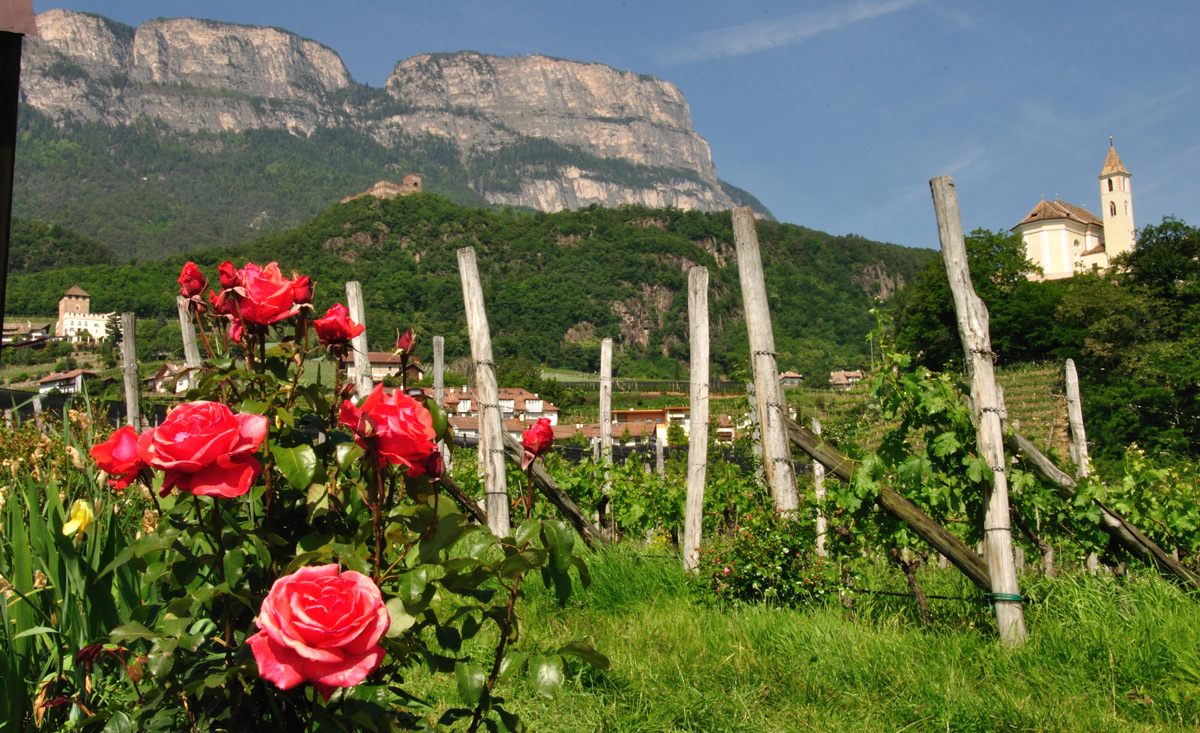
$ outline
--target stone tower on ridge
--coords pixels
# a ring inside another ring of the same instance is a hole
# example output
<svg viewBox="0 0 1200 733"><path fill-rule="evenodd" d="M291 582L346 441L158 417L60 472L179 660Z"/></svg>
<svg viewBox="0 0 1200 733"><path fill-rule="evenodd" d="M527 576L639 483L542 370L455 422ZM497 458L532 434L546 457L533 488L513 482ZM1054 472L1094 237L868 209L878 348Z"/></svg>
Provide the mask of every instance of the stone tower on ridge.
<svg viewBox="0 0 1200 733"><path fill-rule="evenodd" d="M1136 238L1133 214L1131 184L1131 175L1122 163L1110 138L1110 145L1104 165L1099 177L1100 181L1105 248L1110 260L1117 255L1133 250Z"/></svg>

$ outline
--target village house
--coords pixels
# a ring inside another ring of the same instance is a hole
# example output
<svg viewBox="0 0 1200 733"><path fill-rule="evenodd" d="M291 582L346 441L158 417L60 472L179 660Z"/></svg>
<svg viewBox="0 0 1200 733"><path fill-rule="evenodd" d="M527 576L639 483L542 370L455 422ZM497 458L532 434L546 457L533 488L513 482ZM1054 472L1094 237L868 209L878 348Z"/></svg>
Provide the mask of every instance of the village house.
<svg viewBox="0 0 1200 733"><path fill-rule="evenodd" d="M779 375L780 386L784 388L789 388L801 386L803 382L803 376L793 371L785 371Z"/></svg>
<svg viewBox="0 0 1200 733"><path fill-rule="evenodd" d="M165 363L153 376L145 377L142 381L145 390L159 393L180 393L185 392L192 387L192 381L185 365Z"/></svg>
<svg viewBox="0 0 1200 733"><path fill-rule="evenodd" d="M389 351L369 351L367 354L370 366L372 380L376 383L380 383L387 377L399 376L401 368L401 360L399 355ZM407 378L409 383L415 383L420 381L424 374L417 357L410 355L408 361L408 373ZM342 365L346 369L347 381L353 382L356 378L357 372L354 362L354 353L347 353L342 358Z"/></svg>
<svg viewBox="0 0 1200 733"><path fill-rule="evenodd" d="M830 380L831 388L835 391L848 391L852 389L853 385L859 382L863 379L863 375L861 371L856 370L852 371L839 370L830 373Z"/></svg>
<svg viewBox="0 0 1200 733"><path fill-rule="evenodd" d="M1031 279L1052 280L1072 277L1075 273L1092 269L1107 270L1113 257L1133 250L1136 237L1132 206L1131 175L1121 161L1110 139L1110 146L1100 176L1102 218L1081 207L1062 202L1056 196L1054 201L1041 200L1022 221L1011 229L1024 240L1028 259L1042 270L1041 275L1030 275Z"/></svg>
<svg viewBox="0 0 1200 733"><path fill-rule="evenodd" d="M4 322L0 342L4 345L10 345L45 340L53 331L53 321L33 321L28 319L23 322Z"/></svg>
<svg viewBox="0 0 1200 733"><path fill-rule="evenodd" d="M559 408L536 394L522 388L498 388L498 401L503 416L506 420L511 419L523 424L535 422L540 418L545 417L549 419L552 425L558 425ZM479 418L479 403L474 389L464 386L459 389L445 389L442 407L450 416ZM425 388L425 393L431 397L433 392L431 388Z"/></svg>
<svg viewBox="0 0 1200 733"><path fill-rule="evenodd" d="M85 382L93 380L97 377L96 373L88 370L74 369L69 371L51 374L38 380L37 384L39 393L44 394L56 391L65 394L74 394L81 393Z"/></svg>

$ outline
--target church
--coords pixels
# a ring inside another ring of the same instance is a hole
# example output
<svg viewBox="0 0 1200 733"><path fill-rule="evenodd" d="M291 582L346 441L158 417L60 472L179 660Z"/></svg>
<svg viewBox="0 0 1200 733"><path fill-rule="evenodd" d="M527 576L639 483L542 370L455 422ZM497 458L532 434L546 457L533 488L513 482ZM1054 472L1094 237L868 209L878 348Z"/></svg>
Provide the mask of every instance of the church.
<svg viewBox="0 0 1200 733"><path fill-rule="evenodd" d="M1051 280L1071 277L1078 272L1092 269L1107 270L1112 257L1133 250L1136 237L1132 207L1131 175L1120 159L1110 138L1110 146L1099 178L1101 193L1101 218L1086 209L1056 199L1051 202L1043 200L1012 230L1024 239L1028 259L1043 270L1037 279Z"/></svg>

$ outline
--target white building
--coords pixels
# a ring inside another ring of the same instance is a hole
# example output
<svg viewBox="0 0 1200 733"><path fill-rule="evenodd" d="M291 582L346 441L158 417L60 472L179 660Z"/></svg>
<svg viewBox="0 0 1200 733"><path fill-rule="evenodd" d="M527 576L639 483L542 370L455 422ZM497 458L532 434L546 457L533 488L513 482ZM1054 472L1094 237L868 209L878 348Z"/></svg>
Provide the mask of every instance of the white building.
<svg viewBox="0 0 1200 733"><path fill-rule="evenodd" d="M55 329L55 337L75 342L89 340L99 342L105 338L108 320L113 313L97 314L90 314L90 295L77 286L72 286L60 300L58 320Z"/></svg>
<svg viewBox="0 0 1200 733"><path fill-rule="evenodd" d="M1075 273L1092 269L1107 270L1113 257L1133 250L1136 237L1132 206L1131 175L1122 163L1110 140L1110 146L1100 176L1102 218L1084 209L1056 199L1052 202L1043 200L1012 230L1023 238L1029 259L1043 270L1042 279L1050 280L1072 277Z"/></svg>

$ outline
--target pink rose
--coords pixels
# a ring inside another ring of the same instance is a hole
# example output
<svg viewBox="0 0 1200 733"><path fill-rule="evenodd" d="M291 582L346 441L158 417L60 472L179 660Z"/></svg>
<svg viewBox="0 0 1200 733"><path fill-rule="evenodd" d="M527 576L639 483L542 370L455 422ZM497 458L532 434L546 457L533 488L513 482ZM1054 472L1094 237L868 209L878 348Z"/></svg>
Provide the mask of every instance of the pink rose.
<svg viewBox="0 0 1200 733"><path fill-rule="evenodd" d="M390 624L389 616L378 588L368 577L351 570L339 573L337 564L304 567L276 581L262 604L256 623L260 631L247 639L262 677L285 691L303 682L311 682L327 702L336 687L355 687L381 664L386 652L378 643Z"/></svg>
<svg viewBox="0 0 1200 733"><path fill-rule="evenodd" d="M114 432L108 440L93 447L89 453L100 469L109 474L109 483L112 488L120 490L129 486L137 477L139 472L145 465L138 452L138 435L132 427L126 426Z"/></svg>
<svg viewBox="0 0 1200 733"><path fill-rule="evenodd" d="M184 266L178 280L180 287L180 294L185 298L189 299L200 294L207 285L207 281L195 263L189 261Z"/></svg>
<svg viewBox="0 0 1200 733"><path fill-rule="evenodd" d="M348 309L340 303L335 303L326 313L324 317L313 321L314 328L321 343L328 346L345 344L365 330L365 326L356 323L350 318Z"/></svg>
<svg viewBox="0 0 1200 733"><path fill-rule="evenodd" d="M267 437L268 419L264 416L234 413L223 404L204 401L179 404L159 427L146 430L138 439L138 453L145 463L164 472L161 494L165 496L172 488L204 496L236 497L246 493L261 472L261 464L253 455Z"/></svg>
<svg viewBox="0 0 1200 733"><path fill-rule="evenodd" d="M422 476L426 471L430 457L436 450L435 436L430 413L423 405L396 389L389 398L384 396L383 385L378 385L359 409L349 400L344 401L340 414L340 422L348 426L355 433L356 441L364 450L376 452L378 465L397 464L407 466L406 475L410 477Z"/></svg>
<svg viewBox="0 0 1200 733"><path fill-rule="evenodd" d="M273 262L263 268L249 262L240 272L242 284L239 290L244 292L240 302L240 311L242 319L248 323L267 325L296 315L299 311L299 307L295 302L293 282L283 277L277 264Z"/></svg>

